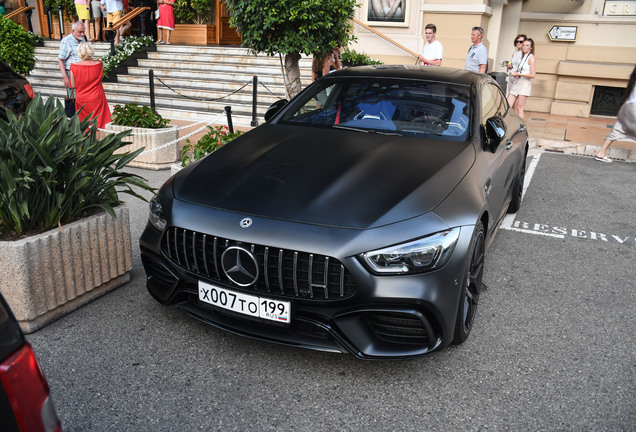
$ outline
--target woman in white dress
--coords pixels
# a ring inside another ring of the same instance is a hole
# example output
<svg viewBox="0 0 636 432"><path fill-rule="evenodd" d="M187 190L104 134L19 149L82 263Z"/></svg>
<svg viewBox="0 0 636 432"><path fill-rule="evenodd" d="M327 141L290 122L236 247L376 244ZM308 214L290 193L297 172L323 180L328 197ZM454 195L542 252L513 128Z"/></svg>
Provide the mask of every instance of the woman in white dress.
<svg viewBox="0 0 636 432"><path fill-rule="evenodd" d="M536 72L536 65L534 53L534 43L533 39L529 38L522 43L522 56L516 69L509 75L515 79L510 88L508 98L508 102L522 119L524 119L524 107L527 99L530 95L532 86L531 81L535 76Z"/></svg>

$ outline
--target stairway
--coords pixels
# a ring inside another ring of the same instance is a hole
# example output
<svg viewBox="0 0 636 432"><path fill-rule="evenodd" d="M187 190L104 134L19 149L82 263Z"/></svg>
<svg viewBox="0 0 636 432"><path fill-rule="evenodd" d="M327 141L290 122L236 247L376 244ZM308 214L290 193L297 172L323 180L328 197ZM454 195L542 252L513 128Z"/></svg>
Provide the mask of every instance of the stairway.
<svg viewBox="0 0 636 432"><path fill-rule="evenodd" d="M263 116L267 108L278 99L285 98L285 94L279 57L249 54L247 49L239 47L159 45L156 52L148 52L148 59L139 59L136 67L128 67L128 74L119 74L116 82L103 82L104 88L111 109L116 104L135 103L139 105L150 105L149 69L154 71L155 108L165 118L190 121L206 121L217 119L216 123L225 124L224 106L231 106L233 123L238 126L250 126L252 121L253 77L258 76L257 101L257 120L259 124L263 122ZM36 66L28 78L34 90L45 96L64 97L65 92L57 60L59 41L45 41L44 47L35 47ZM300 62L302 85L307 86L311 80L311 58L304 58ZM104 56L110 51L110 43L94 43L96 59Z"/></svg>

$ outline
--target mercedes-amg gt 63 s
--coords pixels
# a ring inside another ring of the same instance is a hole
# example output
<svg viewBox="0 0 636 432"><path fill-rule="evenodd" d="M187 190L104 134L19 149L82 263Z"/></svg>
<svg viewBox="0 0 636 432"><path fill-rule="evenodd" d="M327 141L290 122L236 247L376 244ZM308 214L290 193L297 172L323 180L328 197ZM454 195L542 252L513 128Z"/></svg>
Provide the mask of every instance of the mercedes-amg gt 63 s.
<svg viewBox="0 0 636 432"><path fill-rule="evenodd" d="M463 343L473 327L481 290L485 253L504 215L520 208L529 138L522 120L514 114L499 86L489 76L456 69L412 66L370 66L337 71L319 79L290 101L275 102L265 115L267 122L171 177L151 200L149 222L139 241L150 294L160 303L177 307L214 326L248 337L306 348L349 353L363 359L398 359L427 355L451 343Z"/></svg>

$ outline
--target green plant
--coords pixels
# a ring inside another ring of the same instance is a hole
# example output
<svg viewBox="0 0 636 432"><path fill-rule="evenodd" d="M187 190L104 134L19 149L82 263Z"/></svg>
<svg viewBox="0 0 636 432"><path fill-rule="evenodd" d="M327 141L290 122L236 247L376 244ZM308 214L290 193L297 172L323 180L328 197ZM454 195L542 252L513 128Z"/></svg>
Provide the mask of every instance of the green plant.
<svg viewBox="0 0 636 432"><path fill-rule="evenodd" d="M212 24L215 20L215 0L180 0L175 2L174 11L176 22L182 24Z"/></svg>
<svg viewBox="0 0 636 432"><path fill-rule="evenodd" d="M77 116L67 121L63 105L55 98L48 98L45 104L38 92L23 115L18 118L8 111L8 123L0 119L0 230L4 233L22 234L35 230L50 229L78 218L98 209L103 210L114 216L113 207L120 204L118 193L125 193L144 199L132 187L153 191L142 177L121 171L142 149L129 153L114 154L117 150L128 144L121 141L130 131L108 135L99 141L95 122L87 119L80 121Z"/></svg>
<svg viewBox="0 0 636 432"><path fill-rule="evenodd" d="M123 106L121 105L115 105L112 117L112 122L116 125L155 129L165 127L170 121L166 119L156 112L153 112L150 106L140 106L133 103L130 103Z"/></svg>
<svg viewBox="0 0 636 432"><path fill-rule="evenodd" d="M144 37L134 36L126 38L119 44L115 46L115 51L114 55L108 54L101 58L103 66L103 78L107 78L112 70L129 58L135 53L141 50L142 47L148 46L152 46L154 43L152 38L148 36Z"/></svg>
<svg viewBox="0 0 636 432"><path fill-rule="evenodd" d="M355 39L352 34L355 9L361 2L354 0L228 0L224 2L229 7L231 14L230 24L237 29L241 36L243 45L255 52L263 52L271 56L280 54L284 55L285 86L288 96L292 97L299 93L301 89L299 62L302 53L310 55L319 55L330 51L334 48L347 45L351 41Z"/></svg>
<svg viewBox="0 0 636 432"><path fill-rule="evenodd" d="M25 31L23 27L9 19L0 19L0 60L4 61L8 64L17 72L26 76L35 66L34 47L38 41L33 34Z"/></svg>
<svg viewBox="0 0 636 432"><path fill-rule="evenodd" d="M367 54L363 53L359 53L354 50L348 49L342 52L340 56L341 61L350 63L353 65L377 65L384 64L380 61L371 59Z"/></svg>
<svg viewBox="0 0 636 432"><path fill-rule="evenodd" d="M74 0L44 0L44 5L50 8L52 13L53 17L57 17L57 12L60 5L65 14L65 20L69 22L73 22L76 17L76 10L74 4Z"/></svg>
<svg viewBox="0 0 636 432"><path fill-rule="evenodd" d="M182 158L182 166L184 167L188 166L191 162L195 161L211 153L244 133L243 131L236 131L232 133L229 132L227 126L207 126L209 131L206 135L202 136L196 144L192 145L189 139L186 140L187 144L183 147L181 156ZM192 154L191 158L188 153Z"/></svg>

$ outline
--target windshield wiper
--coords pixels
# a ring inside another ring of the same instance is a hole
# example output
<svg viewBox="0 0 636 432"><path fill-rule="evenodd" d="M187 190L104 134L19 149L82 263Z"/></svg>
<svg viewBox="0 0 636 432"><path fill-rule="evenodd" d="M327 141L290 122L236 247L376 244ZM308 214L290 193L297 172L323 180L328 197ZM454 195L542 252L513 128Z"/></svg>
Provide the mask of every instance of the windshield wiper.
<svg viewBox="0 0 636 432"><path fill-rule="evenodd" d="M333 125L332 127L338 129L353 131L367 133L371 132L370 131L369 129L359 128L352 127L348 126L337 125Z"/></svg>
<svg viewBox="0 0 636 432"><path fill-rule="evenodd" d="M371 133L384 135L397 136L401 136L402 134L394 132L386 131L375 129L358 128L347 126L337 125L333 125L333 129L334 128L359 132L367 133Z"/></svg>

